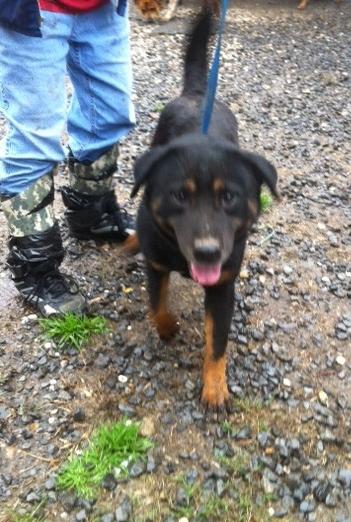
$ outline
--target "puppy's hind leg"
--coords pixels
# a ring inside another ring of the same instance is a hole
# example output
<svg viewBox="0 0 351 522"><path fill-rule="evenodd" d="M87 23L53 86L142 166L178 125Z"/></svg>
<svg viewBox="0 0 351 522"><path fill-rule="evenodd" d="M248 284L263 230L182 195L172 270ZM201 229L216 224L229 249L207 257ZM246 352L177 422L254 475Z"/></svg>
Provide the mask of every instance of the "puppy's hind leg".
<svg viewBox="0 0 351 522"><path fill-rule="evenodd" d="M205 308L206 317L205 318L205 348L203 372L203 387L201 400L205 407L211 408L216 410L224 408L229 398L226 377L226 355L225 353L233 310L234 298L234 282L230 281L214 287L206 287Z"/></svg>
<svg viewBox="0 0 351 522"><path fill-rule="evenodd" d="M154 323L161 339L168 340L178 331L179 327L177 319L168 309L168 291L170 274L156 269L152 264L148 263L147 268L149 296L150 300L150 314L152 322Z"/></svg>

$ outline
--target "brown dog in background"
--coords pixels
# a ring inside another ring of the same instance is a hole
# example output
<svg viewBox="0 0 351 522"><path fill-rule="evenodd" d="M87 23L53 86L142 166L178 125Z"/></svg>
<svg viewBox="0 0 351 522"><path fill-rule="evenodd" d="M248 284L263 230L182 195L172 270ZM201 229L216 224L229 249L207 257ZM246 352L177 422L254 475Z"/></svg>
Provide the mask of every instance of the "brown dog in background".
<svg viewBox="0 0 351 522"><path fill-rule="evenodd" d="M298 5L298 9L303 10L306 8L310 1L311 0L301 0L299 4ZM339 4L342 0L337 0L335 1Z"/></svg>
<svg viewBox="0 0 351 522"><path fill-rule="evenodd" d="M299 4L298 5L298 9L302 10L305 9L309 2L309 0L301 0Z"/></svg>
<svg viewBox="0 0 351 522"><path fill-rule="evenodd" d="M134 4L145 19L151 21L157 21L166 22L170 20L175 13L178 6L182 4L182 0L134 0ZM211 10L215 13L219 13L220 0L203 0L202 4L206 9Z"/></svg>

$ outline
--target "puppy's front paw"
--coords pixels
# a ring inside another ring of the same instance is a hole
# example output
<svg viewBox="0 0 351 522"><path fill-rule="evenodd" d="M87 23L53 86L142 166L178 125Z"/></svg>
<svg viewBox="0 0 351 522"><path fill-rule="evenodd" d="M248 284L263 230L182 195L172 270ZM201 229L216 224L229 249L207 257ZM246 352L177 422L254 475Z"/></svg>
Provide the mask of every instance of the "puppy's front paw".
<svg viewBox="0 0 351 522"><path fill-rule="evenodd" d="M203 388L201 398L202 403L206 409L210 409L216 411L220 410L227 409L227 404L229 400L229 393L228 388L226 382L217 381L211 380L205 380Z"/></svg>
<svg viewBox="0 0 351 522"><path fill-rule="evenodd" d="M152 318L161 339L167 340L174 336L178 332L179 328L179 323L177 319L174 315L169 312L156 313Z"/></svg>

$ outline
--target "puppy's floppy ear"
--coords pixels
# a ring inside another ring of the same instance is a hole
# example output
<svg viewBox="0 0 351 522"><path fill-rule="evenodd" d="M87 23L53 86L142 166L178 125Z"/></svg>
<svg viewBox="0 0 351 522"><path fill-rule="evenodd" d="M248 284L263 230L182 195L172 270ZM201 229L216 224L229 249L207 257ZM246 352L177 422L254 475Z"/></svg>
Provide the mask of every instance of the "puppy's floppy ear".
<svg viewBox="0 0 351 522"><path fill-rule="evenodd" d="M164 146L156 146L147 152L141 155L136 161L134 167L134 178L135 182L131 194L132 199L137 194L140 188L146 181L148 177L152 174L152 170L155 165L167 152L168 148Z"/></svg>
<svg viewBox="0 0 351 522"><path fill-rule="evenodd" d="M242 157L250 164L253 169L254 174L256 178L260 184L265 183L269 188L273 195L278 199L280 198L279 192L277 190L277 178L278 180L277 172L275 168L270 162L260 155L244 151L239 151L242 152Z"/></svg>

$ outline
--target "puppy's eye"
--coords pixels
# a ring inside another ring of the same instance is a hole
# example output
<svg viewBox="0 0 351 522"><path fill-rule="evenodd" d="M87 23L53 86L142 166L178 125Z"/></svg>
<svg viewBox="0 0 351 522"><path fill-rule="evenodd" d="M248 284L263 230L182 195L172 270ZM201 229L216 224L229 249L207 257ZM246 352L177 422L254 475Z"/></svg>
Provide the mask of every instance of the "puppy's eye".
<svg viewBox="0 0 351 522"><path fill-rule="evenodd" d="M175 201L178 203L183 203L185 202L187 198L187 194L185 190L181 189L180 190L171 192L171 195L174 201Z"/></svg>
<svg viewBox="0 0 351 522"><path fill-rule="evenodd" d="M227 205L231 204L235 201L237 197L237 193L228 189L226 189L222 192L221 197L221 199L223 203Z"/></svg>

